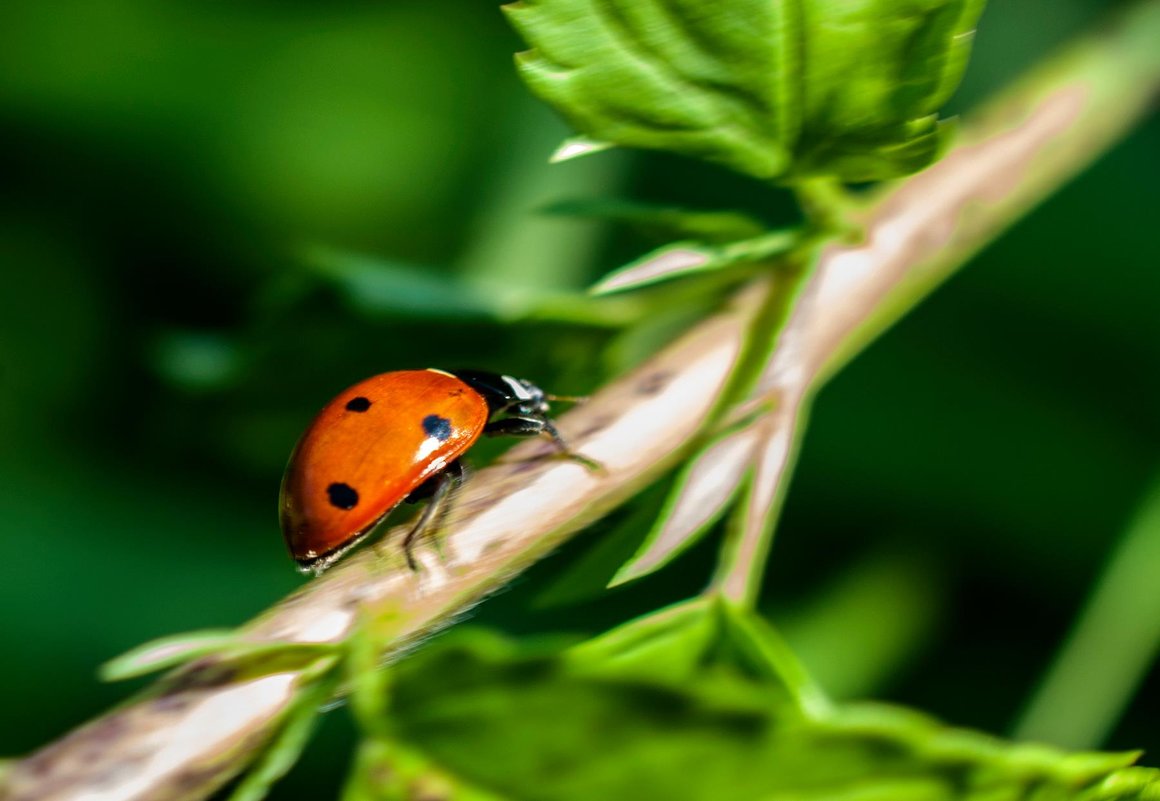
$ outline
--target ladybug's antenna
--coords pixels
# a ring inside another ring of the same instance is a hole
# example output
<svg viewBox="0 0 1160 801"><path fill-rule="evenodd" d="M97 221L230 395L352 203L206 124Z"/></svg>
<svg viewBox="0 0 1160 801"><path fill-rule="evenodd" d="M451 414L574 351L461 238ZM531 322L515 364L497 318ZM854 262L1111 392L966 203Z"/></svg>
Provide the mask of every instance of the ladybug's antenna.
<svg viewBox="0 0 1160 801"><path fill-rule="evenodd" d="M544 394L544 399L550 402L568 402L577 404L581 404L585 402L589 399L588 396L576 396L564 395Z"/></svg>

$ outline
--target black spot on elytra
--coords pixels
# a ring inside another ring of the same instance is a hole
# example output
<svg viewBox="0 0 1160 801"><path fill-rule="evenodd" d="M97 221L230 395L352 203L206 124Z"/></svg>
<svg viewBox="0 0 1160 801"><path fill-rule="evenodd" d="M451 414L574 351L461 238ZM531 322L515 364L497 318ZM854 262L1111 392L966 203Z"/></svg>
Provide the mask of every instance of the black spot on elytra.
<svg viewBox="0 0 1160 801"><path fill-rule="evenodd" d="M345 408L350 411L359 412L364 412L368 410L372 404L368 398L361 396L354 398L347 402Z"/></svg>
<svg viewBox="0 0 1160 801"><path fill-rule="evenodd" d="M327 489L328 497L331 505L341 509L348 510L356 506L359 500L358 492L347 484L336 482L329 485Z"/></svg>
<svg viewBox="0 0 1160 801"><path fill-rule="evenodd" d="M427 435L435 438L441 442L444 442L450 438L452 431L451 421L441 416L432 414L424 418L422 422L422 426Z"/></svg>

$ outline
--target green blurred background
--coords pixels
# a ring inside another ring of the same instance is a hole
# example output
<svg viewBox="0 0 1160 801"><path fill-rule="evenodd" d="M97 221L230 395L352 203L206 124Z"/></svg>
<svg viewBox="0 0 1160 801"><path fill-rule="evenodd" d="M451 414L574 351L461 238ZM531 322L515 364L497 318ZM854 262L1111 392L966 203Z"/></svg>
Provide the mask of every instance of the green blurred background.
<svg viewBox="0 0 1160 801"><path fill-rule="evenodd" d="M656 242L587 222L536 215L544 204L574 198L625 197L706 208L744 208L776 224L796 216L786 194L707 166L655 155L611 154L551 168L544 160L567 131L519 85L510 61L520 44L492 2L312 2L149 0L6 0L0 7L0 501L3 719L0 754L26 752L122 699L131 688L97 684L95 666L143 640L184 630L239 624L302 582L283 551L274 510L283 461L310 415L338 389L375 372L410 367L475 365L526 375L560 392L586 391L633 363L702 308L619 328L621 306L576 321L522 313L588 283ZM840 374L819 396L775 548L763 607L836 696L880 697L919 707L959 724L1009 734L1126 526L1159 474L1160 410L1160 126L1154 118L1000 241ZM594 631L699 590L712 564L712 547L698 547L663 574L601 596L569 569L601 576L648 515L659 488L564 549L476 611L476 620L513 632ZM980 24L975 57L951 111L964 111L1055 47L1092 27L1111 4L1097 0L994 0ZM277 799L331 797L354 737L344 714L335 713ZM1153 670L1104 747L1153 749L1144 763L1160 765L1160 672Z"/></svg>

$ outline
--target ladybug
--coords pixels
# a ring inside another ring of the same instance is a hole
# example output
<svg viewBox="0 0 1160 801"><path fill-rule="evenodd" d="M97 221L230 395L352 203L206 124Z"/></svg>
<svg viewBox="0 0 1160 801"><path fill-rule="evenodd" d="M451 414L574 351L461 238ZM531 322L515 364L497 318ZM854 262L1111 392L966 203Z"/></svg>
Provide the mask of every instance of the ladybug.
<svg viewBox="0 0 1160 801"><path fill-rule="evenodd" d="M546 436L563 452L591 466L592 462L570 451L548 415L550 401L580 399L550 395L528 381L486 371L426 369L388 372L366 379L342 392L322 409L294 448L282 481L279 506L281 527L290 553L302 572L318 575L367 537L399 503L430 499L402 543L409 566L417 568L411 549L418 535L441 515L452 490L464 481L465 473L460 457L483 435Z"/></svg>

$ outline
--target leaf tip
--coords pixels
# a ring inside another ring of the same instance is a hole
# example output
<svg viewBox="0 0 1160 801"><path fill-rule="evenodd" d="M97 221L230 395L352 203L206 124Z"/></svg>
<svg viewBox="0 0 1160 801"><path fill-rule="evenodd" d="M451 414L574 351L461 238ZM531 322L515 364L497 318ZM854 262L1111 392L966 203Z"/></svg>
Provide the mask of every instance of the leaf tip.
<svg viewBox="0 0 1160 801"><path fill-rule="evenodd" d="M666 533L671 535L667 521L657 526L646 538L640 550L627 562L620 567L606 586L609 589L632 582L655 572L666 565L682 551L686 542L677 541L674 546L673 537L665 537Z"/></svg>
<svg viewBox="0 0 1160 801"><path fill-rule="evenodd" d="M98 677L105 682L113 682L134 678L175 666L202 654L221 649L237 640L232 630L206 630L166 637L143 644L102 664L97 670Z"/></svg>
<svg viewBox="0 0 1160 801"><path fill-rule="evenodd" d="M588 291L591 295L600 296L628 290L658 282L672 277L702 269L710 265L712 261L711 254L691 243L677 243L656 251L621 269L613 272L592 286Z"/></svg>
<svg viewBox="0 0 1160 801"><path fill-rule="evenodd" d="M614 575L606 585L606 589L612 589L624 585L644 576L652 570L648 568L641 568L635 560L622 566Z"/></svg>
<svg viewBox="0 0 1160 801"><path fill-rule="evenodd" d="M500 6L500 10L511 23L516 24L518 17L527 12L528 8L528 3L523 0L513 0L512 2L502 3Z"/></svg>
<svg viewBox="0 0 1160 801"><path fill-rule="evenodd" d="M600 152L614 148L613 144L580 136L567 139L555 150L548 162L555 164Z"/></svg>

